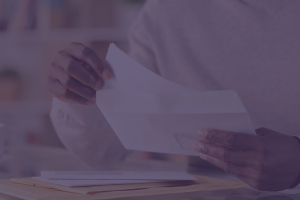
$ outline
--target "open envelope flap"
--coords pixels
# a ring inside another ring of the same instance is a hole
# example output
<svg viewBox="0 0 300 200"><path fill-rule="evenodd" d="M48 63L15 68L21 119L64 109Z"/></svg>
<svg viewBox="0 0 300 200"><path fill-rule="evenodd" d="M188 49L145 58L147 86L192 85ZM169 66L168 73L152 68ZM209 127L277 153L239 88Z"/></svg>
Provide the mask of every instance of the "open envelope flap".
<svg viewBox="0 0 300 200"><path fill-rule="evenodd" d="M236 92L231 90L200 92L189 91L183 92L169 92L159 93L123 91L112 89L97 92L97 104L100 109L115 112L134 113L138 113L177 114L198 114L221 113L247 113Z"/></svg>
<svg viewBox="0 0 300 200"><path fill-rule="evenodd" d="M183 86L168 80L153 72L141 65L126 54L115 45L111 43L105 60L109 63L114 74L113 78L105 81L105 88L112 89L129 90L133 91L160 92L169 92L188 91L192 91L192 89Z"/></svg>

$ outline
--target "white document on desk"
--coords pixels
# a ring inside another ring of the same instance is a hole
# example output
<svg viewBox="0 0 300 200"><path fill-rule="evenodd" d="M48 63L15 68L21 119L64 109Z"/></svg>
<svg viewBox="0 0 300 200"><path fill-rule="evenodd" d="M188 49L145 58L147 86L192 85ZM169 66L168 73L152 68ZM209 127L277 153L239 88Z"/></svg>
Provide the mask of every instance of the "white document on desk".
<svg viewBox="0 0 300 200"><path fill-rule="evenodd" d="M41 177L54 180L56 179L77 180L157 180L164 180L162 181L171 180L199 180L186 172L159 171L41 171Z"/></svg>
<svg viewBox="0 0 300 200"><path fill-rule="evenodd" d="M39 177L31 177L35 179L36 179L50 183L61 185L69 187L82 186L87 186L102 185L106 185L125 184L144 183L158 182L162 182L159 180L106 180L88 179L55 179Z"/></svg>
<svg viewBox="0 0 300 200"><path fill-rule="evenodd" d="M196 133L200 128L211 128L248 134L256 134L250 118L240 99L235 91L228 90L220 91L209 91L199 92L185 87L170 81L152 72L141 65L124 53L113 44L111 44L106 58L112 69L114 74L114 78L110 80L106 81L106 86L101 90L97 91L97 105L126 149L133 150L188 155L198 155L198 153L192 150L192 146L195 141L200 140Z"/></svg>
<svg viewBox="0 0 300 200"><path fill-rule="evenodd" d="M160 182L184 180L197 180L199 179L191 175L186 172L159 171L41 171L41 177L32 177L36 179L43 181L60 185L69 186L81 186L104 185L122 184L143 183Z"/></svg>

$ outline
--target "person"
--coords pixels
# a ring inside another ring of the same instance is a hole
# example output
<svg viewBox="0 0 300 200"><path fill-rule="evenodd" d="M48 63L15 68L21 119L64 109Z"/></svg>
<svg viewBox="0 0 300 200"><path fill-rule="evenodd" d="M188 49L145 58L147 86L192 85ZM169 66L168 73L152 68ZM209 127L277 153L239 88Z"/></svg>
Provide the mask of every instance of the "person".
<svg viewBox="0 0 300 200"><path fill-rule="evenodd" d="M299 82L300 68L300 37L299 18L300 0L211 0L207 1L189 0L151 0L146 3L134 24L129 35L130 50L129 55L145 67L169 80L198 91L232 89L237 91L252 119L257 135L250 135L219 130L207 129L199 130L199 136L214 143L199 142L193 145L194 150L199 152L200 157L234 175L251 186L259 190L278 191L296 186L300 181L300 144L296 136L300 133L300 86ZM102 88L106 79L110 79L113 75L103 60L98 57L93 50L79 43L72 43L65 49L59 52L50 67L47 82L48 87L54 96L51 117L55 128L60 138L68 149L93 168L99 169L119 159L126 151L95 104L95 92Z"/></svg>

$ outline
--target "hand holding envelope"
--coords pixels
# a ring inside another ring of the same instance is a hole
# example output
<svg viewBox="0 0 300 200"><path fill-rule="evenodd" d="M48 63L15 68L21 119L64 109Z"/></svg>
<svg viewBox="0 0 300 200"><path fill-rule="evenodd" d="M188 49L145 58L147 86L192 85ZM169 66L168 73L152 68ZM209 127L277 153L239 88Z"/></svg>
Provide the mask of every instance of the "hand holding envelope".
<svg viewBox="0 0 300 200"><path fill-rule="evenodd" d="M107 81L107 87L103 90L97 92L97 104L126 149L155 152L191 155L196 155L223 169L227 172L233 174L253 187L262 190L280 190L292 187L299 184L300 178L299 172L300 166L299 142L295 138L264 128L259 129L255 131L248 114L237 94L233 91L213 91L197 92L167 80L141 66L113 45L111 45L108 52L107 59L115 74L115 78ZM201 129L206 129L205 133L196 134ZM194 151L192 147L195 143L199 144L194 146Z"/></svg>
<svg viewBox="0 0 300 200"><path fill-rule="evenodd" d="M202 128L212 128L249 134L255 134L250 118L238 96L235 91L212 91L198 92L182 86L167 80L143 67L120 50L115 45L111 44L106 58L112 69L115 75L113 79L107 80L105 88L97 92L97 104L100 109L126 149L155 152L188 155L200 155L191 149L195 142L201 140L197 135L197 131Z"/></svg>

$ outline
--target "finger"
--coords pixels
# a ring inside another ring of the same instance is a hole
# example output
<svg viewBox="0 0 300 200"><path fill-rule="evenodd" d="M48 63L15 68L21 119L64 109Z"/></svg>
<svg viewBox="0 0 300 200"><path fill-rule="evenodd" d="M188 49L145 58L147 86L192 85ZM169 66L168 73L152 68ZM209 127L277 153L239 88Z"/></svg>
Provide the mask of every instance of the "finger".
<svg viewBox="0 0 300 200"><path fill-rule="evenodd" d="M112 76L112 74L108 67L105 64L96 54L91 48L85 46L85 45L78 43L71 43L67 49L67 52L72 56L82 62L84 62L88 64L96 73L96 74L104 79L110 79Z"/></svg>
<svg viewBox="0 0 300 200"><path fill-rule="evenodd" d="M209 141L223 145L231 148L245 150L252 150L257 148L258 141L257 136L253 135L238 133L228 131L224 131L212 129L202 129L198 132L198 136L208 141Z"/></svg>
<svg viewBox="0 0 300 200"><path fill-rule="evenodd" d="M248 166L248 165L252 164L248 154L249 154L249 152L232 149L222 146L211 143L203 142L196 142L193 146L194 150L203 154L210 156L219 160L227 163L240 165L244 165Z"/></svg>
<svg viewBox="0 0 300 200"><path fill-rule="evenodd" d="M226 172L234 175L246 183L255 188L259 190L267 190L267 187L265 183L262 178L262 175L256 170L250 167L246 167L233 164L229 164L215 158L208 155L202 154L200 154L200 157L205 160L218 167L222 169Z"/></svg>
<svg viewBox="0 0 300 200"><path fill-rule="evenodd" d="M96 89L100 89L104 86L104 82L103 81L99 76L95 76L92 72L79 62L62 50L57 57L55 63L52 63L52 68L61 68L68 74L79 81L86 85Z"/></svg>
<svg viewBox="0 0 300 200"><path fill-rule="evenodd" d="M239 175L241 176L234 175L238 178L249 185L250 186L258 190L263 191L276 191L281 190L279 189L283 186L280 185L278 189L274 188L274 185L272 184L266 184L266 182L260 181L256 178L250 177L251 176Z"/></svg>
<svg viewBox="0 0 300 200"><path fill-rule="evenodd" d="M69 90L62 85L59 81L59 80L49 77L47 82L48 82L47 86L50 91L54 96L63 101L68 102L72 102L81 104L86 105L92 105L96 103L94 102L89 100Z"/></svg>
<svg viewBox="0 0 300 200"><path fill-rule="evenodd" d="M261 183L260 178L261 180L261 174L256 170L250 167L247 167L233 164L229 164L212 157L207 155L203 154L200 153L200 157L205 160L218 167L222 169L226 172L230 174L232 174L239 178L245 182L249 184L257 184Z"/></svg>
<svg viewBox="0 0 300 200"><path fill-rule="evenodd" d="M258 189L257 186L258 186L256 182L254 182L256 181L248 177L240 175L235 175L237 178L246 183L250 186L256 189Z"/></svg>
<svg viewBox="0 0 300 200"><path fill-rule="evenodd" d="M262 137L263 136L267 136L274 137L274 135L283 135L283 134L269 129L264 127L261 127L255 130L257 135Z"/></svg>
<svg viewBox="0 0 300 200"><path fill-rule="evenodd" d="M208 155L202 154L200 152L200 157L205 160L218 167L222 169L226 172L230 174L233 174L238 176L242 176L243 170L244 170L242 166L226 163L222 161L212 157Z"/></svg>
<svg viewBox="0 0 300 200"><path fill-rule="evenodd" d="M55 76L64 87L77 94L85 98L94 102L96 101L96 91L92 88L83 84L77 80L72 77L68 74L61 68L52 68L51 70L51 74Z"/></svg>

